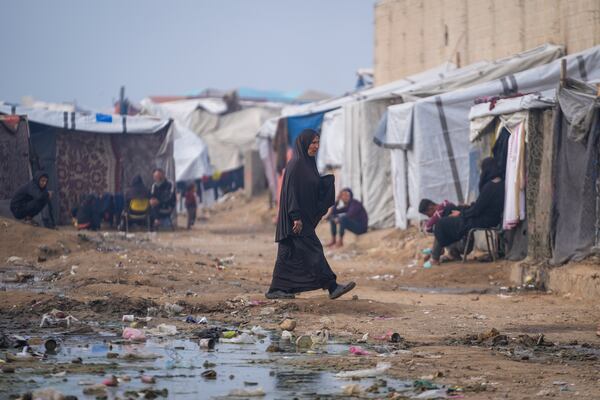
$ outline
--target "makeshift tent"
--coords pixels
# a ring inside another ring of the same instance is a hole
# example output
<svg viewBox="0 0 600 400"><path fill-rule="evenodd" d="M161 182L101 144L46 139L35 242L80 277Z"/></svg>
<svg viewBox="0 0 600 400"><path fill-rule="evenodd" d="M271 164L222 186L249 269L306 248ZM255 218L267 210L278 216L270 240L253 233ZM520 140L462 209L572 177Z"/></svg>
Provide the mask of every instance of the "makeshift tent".
<svg viewBox="0 0 600 400"><path fill-rule="evenodd" d="M472 107L469 114L471 122L471 132L470 139L472 143L471 153L476 160L491 156L497 158L499 164L518 173L507 173L505 181L506 189L505 210L504 214L507 244L506 257L510 260L519 260L528 256L534 260L547 260L551 258L550 247L552 203L552 194L553 145L552 122L555 91L551 90L540 94L532 94L483 102ZM522 143L520 164L514 165L514 155L519 152L509 152L509 145L516 142L519 137L528 139ZM519 211L519 220L514 227L507 222L512 211ZM516 201L523 201L523 209L516 209ZM471 171L475 176L470 179L477 179L477 170Z"/></svg>
<svg viewBox="0 0 600 400"><path fill-rule="evenodd" d="M278 108L268 107L254 107L246 108L236 112L222 114L226 109L225 103L220 99L212 99L212 102L206 102L210 99L193 99L170 102L156 103L147 98L142 101L143 113L158 116L164 118L172 118L198 136L206 145L212 170L223 172L238 169L243 166L243 154L246 150L255 148L256 133L267 119L273 117L279 113ZM177 151L175 155L176 159L186 159L187 164L193 162L189 157L191 153L184 155ZM205 159L205 155L199 154L198 157ZM195 162L203 164L203 160ZM189 175L184 179L191 179Z"/></svg>
<svg viewBox="0 0 600 400"><path fill-rule="evenodd" d="M317 164L319 171L323 171L327 169L339 168L343 165L344 151L344 145L345 123L341 108L328 112L323 115L323 120L321 128L320 145L319 151L317 155Z"/></svg>
<svg viewBox="0 0 600 400"><path fill-rule="evenodd" d="M590 254L593 250L598 251L600 243L600 131L600 101L597 87L567 78L565 84L558 89L557 99L559 105L556 109L556 115L554 128L555 146L554 197L555 201L553 217L554 221L552 247L552 262L557 265L570 260L579 260ZM592 74L588 75L587 79L599 79L600 64L589 65ZM568 76L578 76L569 72Z"/></svg>
<svg viewBox="0 0 600 400"><path fill-rule="evenodd" d="M0 215L11 217L9 208L10 200L19 187L31 180L32 175L31 173L29 147L29 128L26 116L18 115L0 115L0 171L2 171L0 175Z"/></svg>
<svg viewBox="0 0 600 400"><path fill-rule="evenodd" d="M241 110L236 112L224 115L219 118L218 126L215 130L202 131L198 125L192 124L189 128L199 135L206 143L208 147L209 157L214 168L219 171L226 171L243 167L244 163L244 151L251 149L255 149L256 141L256 134L266 120L275 116L279 112L269 109L255 107Z"/></svg>
<svg viewBox="0 0 600 400"><path fill-rule="evenodd" d="M477 170L477 155L469 152L469 126L468 113L476 97L495 96L499 94L522 93L541 91L555 87L558 81L560 62L557 61L525 71L512 74L503 78L443 94L388 108L387 133L382 141L385 145L397 149L392 151L392 157L397 159L394 165L399 165L405 168L405 173L393 175L398 179L393 184L400 186L396 190L397 226L406 226L408 218L419 218L416 207L422 197L427 197L437 200L447 199L460 202L466 201L476 184L476 180L470 173ZM599 74L597 66L600 59L599 47L567 57L569 71L589 79ZM520 63L516 62L514 66L516 70L520 70Z"/></svg>
<svg viewBox="0 0 600 400"><path fill-rule="evenodd" d="M153 167L162 167L170 179L174 179L173 139L174 131L171 127L171 121L145 117L135 117L101 114L88 114L61 112L16 107L0 106L0 113L27 115L29 122L32 148L37 160L33 165L49 173L49 188L57 193L53 198L53 209L57 223L68 223L70 209L78 205L81 195L91 193L98 194L122 192L136 175L141 175L146 185L150 186Z"/></svg>
<svg viewBox="0 0 600 400"><path fill-rule="evenodd" d="M342 186L349 186L357 193L357 197L362 200L369 215L369 222L372 227L390 227L396 225L401 227L406 226L405 218L397 212L394 201L402 202L401 196L396 187L389 185L390 181L397 179L407 165L400 160L394 159L393 155L376 145L386 144L384 132L387 124L384 104L391 105L407 99L414 99L417 93L425 93L450 87L458 87L463 80L467 85L478 79L482 81L496 77L500 71L515 71L556 58L562 52L560 47L548 45L534 50L492 63L482 62L471 65L459 70L452 70L443 74L424 74L421 80L411 79L408 84L397 88L373 88L361 92L360 100L342 108L345 118L344 130L346 139L342 177Z"/></svg>
<svg viewBox="0 0 600 400"><path fill-rule="evenodd" d="M389 100L364 100L349 104L343 107L345 132L344 151L344 158L342 170L342 185L352 189L355 197L362 202L369 216L369 227L382 228L393 226L393 216L394 212L392 186L389 184L391 180L390 155L388 151L374 144L373 140L377 125L382 115L390 104Z"/></svg>

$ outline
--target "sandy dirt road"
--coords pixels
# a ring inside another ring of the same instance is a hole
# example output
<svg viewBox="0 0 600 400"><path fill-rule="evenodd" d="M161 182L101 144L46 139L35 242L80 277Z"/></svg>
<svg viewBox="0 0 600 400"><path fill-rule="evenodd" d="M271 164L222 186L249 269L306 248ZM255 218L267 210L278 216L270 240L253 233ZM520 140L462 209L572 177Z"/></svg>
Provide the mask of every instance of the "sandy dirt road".
<svg viewBox="0 0 600 400"><path fill-rule="evenodd" d="M108 321L124 314L144 314L148 307L159 307L167 303L178 303L189 313L238 324L257 324L274 329L284 316L298 320L297 333L308 332L327 327L334 336L354 342L369 332L371 345L401 350L386 358L392 363L391 374L404 379L430 378L437 382L463 387L466 399L600 398L600 341L595 333L600 317L600 305L596 302L534 291L509 292L502 288L510 286L508 263L452 263L427 270L420 267L417 255L431 240L414 231L402 232L391 230L372 232L356 240L350 237L345 248L327 252L329 261L341 282L356 280L357 289L342 299L330 301L324 292L305 293L290 301L266 301L263 295L269 284L276 251L272 215L262 198L251 202L239 197L218 206L191 231L166 232L151 236L141 232L128 237L113 233L78 233L69 229L50 231L0 219L0 255L4 285L0 295L0 326L3 331L35 329L42 314L56 308L67 310L82 320ZM381 358L374 354L367 356L317 357L302 367L338 370L374 366ZM390 332L398 332L404 339L400 347L375 338ZM321 240L327 241L327 226L319 226ZM9 257L21 257L21 261L5 262Z"/></svg>

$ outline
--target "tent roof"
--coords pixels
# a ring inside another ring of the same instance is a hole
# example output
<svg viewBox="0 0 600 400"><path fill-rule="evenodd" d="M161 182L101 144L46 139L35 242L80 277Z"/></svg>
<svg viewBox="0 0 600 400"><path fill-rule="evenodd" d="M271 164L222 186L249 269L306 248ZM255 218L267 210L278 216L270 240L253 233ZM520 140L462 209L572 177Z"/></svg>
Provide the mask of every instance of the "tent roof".
<svg viewBox="0 0 600 400"><path fill-rule="evenodd" d="M491 116L496 116L533 109L551 107L556 104L555 97L555 89L552 89L539 93L528 94L523 96L500 99L493 102L484 102L474 105L471 109L469 115L469 120L473 120L484 117Z"/></svg>
<svg viewBox="0 0 600 400"><path fill-rule="evenodd" d="M11 106L3 103L0 107L0 113L7 114L16 114L27 115L29 121L35 123L66 129L96 133L113 134L131 133L140 134L154 134L164 129L170 124L170 120L146 116L126 116L97 113L66 112Z"/></svg>
<svg viewBox="0 0 600 400"><path fill-rule="evenodd" d="M348 95L325 100L302 105L286 107L282 111L282 116L296 116L321 112L329 111L354 101L359 100L380 98L385 97L394 91L414 85L419 82L426 81L433 79L437 80L444 76L456 68L454 64L450 63L445 63L439 66L420 73L409 76L405 78L374 87L355 92Z"/></svg>

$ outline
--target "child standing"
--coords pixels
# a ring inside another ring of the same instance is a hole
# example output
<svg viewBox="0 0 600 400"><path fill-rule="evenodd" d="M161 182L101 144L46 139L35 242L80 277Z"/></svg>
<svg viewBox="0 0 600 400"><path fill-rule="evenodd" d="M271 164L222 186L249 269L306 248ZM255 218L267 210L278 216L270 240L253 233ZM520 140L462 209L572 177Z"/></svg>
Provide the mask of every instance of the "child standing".
<svg viewBox="0 0 600 400"><path fill-rule="evenodd" d="M190 183L187 188L185 195L185 205L187 212L188 218L187 225L187 229L191 229L194 224L196 219L197 209L197 193L196 195L197 189L195 183Z"/></svg>

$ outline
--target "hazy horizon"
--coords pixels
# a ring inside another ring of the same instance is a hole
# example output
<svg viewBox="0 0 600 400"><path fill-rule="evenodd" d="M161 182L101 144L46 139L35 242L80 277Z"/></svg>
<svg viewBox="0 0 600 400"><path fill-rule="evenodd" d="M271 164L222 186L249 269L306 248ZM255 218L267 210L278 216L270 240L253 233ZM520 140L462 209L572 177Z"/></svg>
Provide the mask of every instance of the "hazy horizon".
<svg viewBox="0 0 600 400"><path fill-rule="evenodd" d="M4 15L12 15L0 24L0 35L5 39L0 88L0 100L20 103L22 96L32 96L37 100L54 102L75 101L82 107L107 108L118 96L119 87L125 84L127 97L135 103L149 95L190 95L207 88L228 89L247 87L265 90L315 90L337 95L353 89L358 68L371 67L373 58L373 0L281 1L273 0L167 1L149 0L80 2L75 0L32 0L12 1L3 3Z"/></svg>

